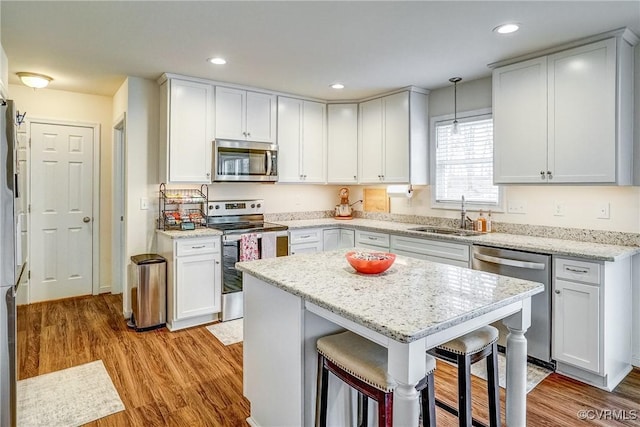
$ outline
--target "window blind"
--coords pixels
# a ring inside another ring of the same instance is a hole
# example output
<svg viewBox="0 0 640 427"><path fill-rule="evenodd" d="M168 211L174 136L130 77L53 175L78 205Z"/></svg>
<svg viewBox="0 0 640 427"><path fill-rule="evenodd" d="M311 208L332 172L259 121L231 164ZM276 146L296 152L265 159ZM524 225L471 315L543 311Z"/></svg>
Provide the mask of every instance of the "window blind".
<svg viewBox="0 0 640 427"><path fill-rule="evenodd" d="M462 195L471 204L494 206L499 203L499 187L493 185L493 118L459 120L458 127L458 134L452 134L453 125L451 121L435 123L436 150L435 197L436 202L460 202Z"/></svg>

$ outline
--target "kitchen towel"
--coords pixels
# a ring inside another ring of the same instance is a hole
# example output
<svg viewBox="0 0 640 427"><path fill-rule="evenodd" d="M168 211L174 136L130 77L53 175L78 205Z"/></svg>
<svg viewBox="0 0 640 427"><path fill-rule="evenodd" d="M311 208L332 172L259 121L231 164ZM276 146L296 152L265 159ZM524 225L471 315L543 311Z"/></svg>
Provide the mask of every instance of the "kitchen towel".
<svg viewBox="0 0 640 427"><path fill-rule="evenodd" d="M268 232L262 234L261 245L262 252L261 256L263 259L268 258L272 258L276 257L276 232Z"/></svg>
<svg viewBox="0 0 640 427"><path fill-rule="evenodd" d="M259 259L258 238L257 234L253 233L250 233L241 235L240 242L240 252L239 261L248 261L255 260Z"/></svg>

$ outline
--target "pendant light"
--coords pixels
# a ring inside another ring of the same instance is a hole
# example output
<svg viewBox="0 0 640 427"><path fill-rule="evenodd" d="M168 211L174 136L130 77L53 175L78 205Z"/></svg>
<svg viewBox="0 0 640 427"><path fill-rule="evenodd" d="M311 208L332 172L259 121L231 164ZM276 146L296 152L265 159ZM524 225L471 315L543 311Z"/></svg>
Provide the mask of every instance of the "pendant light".
<svg viewBox="0 0 640 427"><path fill-rule="evenodd" d="M459 132L459 128L457 118L457 83L461 81L463 79L460 77L453 77L449 79L449 81L454 84L454 119L453 123L452 132L454 134L458 134Z"/></svg>

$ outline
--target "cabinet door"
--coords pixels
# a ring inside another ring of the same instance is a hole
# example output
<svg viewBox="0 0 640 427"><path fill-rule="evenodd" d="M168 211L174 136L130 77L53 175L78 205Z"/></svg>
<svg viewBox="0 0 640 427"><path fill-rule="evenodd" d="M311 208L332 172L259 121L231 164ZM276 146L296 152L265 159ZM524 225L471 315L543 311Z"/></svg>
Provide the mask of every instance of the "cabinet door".
<svg viewBox="0 0 640 427"><path fill-rule="evenodd" d="M547 180L547 81L547 57L543 57L495 69L493 73L493 108L494 130L494 183L541 183Z"/></svg>
<svg viewBox="0 0 640 427"><path fill-rule="evenodd" d="M325 104L315 102L303 101L302 134L301 165L304 182L311 183L326 183L325 173L326 125L326 108Z"/></svg>
<svg viewBox="0 0 640 427"><path fill-rule="evenodd" d="M552 173L550 182L568 183L599 182L616 182L616 39L611 39L557 53L548 57L548 96L549 102L548 119L549 169Z"/></svg>
<svg viewBox="0 0 640 427"><path fill-rule="evenodd" d="M246 95L246 138L252 141L276 143L276 114L277 110L276 103L276 95L248 91Z"/></svg>
<svg viewBox="0 0 640 427"><path fill-rule="evenodd" d="M282 97L278 97L278 178L279 182L302 182L302 172L300 167L301 161L301 154L300 149L302 134L302 101L297 99Z"/></svg>
<svg viewBox="0 0 640 427"><path fill-rule="evenodd" d="M600 341L600 313L599 294L600 290L598 286L589 285L556 279L554 285L553 314L553 359L595 372L600 372L600 359L599 355Z"/></svg>
<svg viewBox="0 0 640 427"><path fill-rule="evenodd" d="M216 122L215 137L218 139L227 139L242 140L246 139L245 111L246 107L246 91L236 89L217 86L215 89L215 108Z"/></svg>
<svg viewBox="0 0 640 427"><path fill-rule="evenodd" d="M220 275L220 268L219 263L213 254L182 257L176 257L176 293L174 302L175 306L176 317L180 319L207 314L215 313L220 311L220 294L219 285L216 291L216 277Z"/></svg>
<svg viewBox="0 0 640 427"><path fill-rule="evenodd" d="M209 183L211 179L211 164L213 125L213 87L207 84L177 80L170 80L169 118L169 159L168 163L169 171L168 181L174 183Z"/></svg>
<svg viewBox="0 0 640 427"><path fill-rule="evenodd" d="M339 248L340 238L340 229L328 229L323 231L323 251L329 251L334 250Z"/></svg>
<svg viewBox="0 0 640 427"><path fill-rule="evenodd" d="M355 245L355 234L354 230L346 229L340 229L340 233L338 245L338 248L353 248Z"/></svg>
<svg viewBox="0 0 640 427"><path fill-rule="evenodd" d="M327 181L330 183L357 183L358 133L358 113L357 104L328 104L327 127Z"/></svg>
<svg viewBox="0 0 640 427"><path fill-rule="evenodd" d="M383 165L383 181L386 183L409 183L409 92L402 92L382 98L384 115L383 126L383 149L382 153Z"/></svg>
<svg viewBox="0 0 640 427"><path fill-rule="evenodd" d="M359 179L361 183L380 183L382 179L382 146L383 142L382 125L383 116L382 103L382 99L375 99L360 104L360 130L358 154L359 156Z"/></svg>

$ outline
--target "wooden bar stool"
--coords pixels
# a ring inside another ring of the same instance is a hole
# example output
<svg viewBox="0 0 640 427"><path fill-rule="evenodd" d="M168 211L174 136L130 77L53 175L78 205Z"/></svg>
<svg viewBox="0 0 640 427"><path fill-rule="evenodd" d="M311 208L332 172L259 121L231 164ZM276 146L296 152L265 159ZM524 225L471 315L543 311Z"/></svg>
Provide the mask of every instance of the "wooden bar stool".
<svg viewBox="0 0 640 427"><path fill-rule="evenodd" d="M367 413L368 397L378 402L378 426L392 426L393 390L397 384L387 375L387 349L352 332L348 331L337 334L323 337L317 340L318 362L318 372L316 418L316 426L325 427L327 423L328 375L329 371L342 381L359 392L361 397L362 410L361 425L367 426ZM435 401L433 381L433 373L435 369L435 359L427 353L426 366L426 375L415 388L422 394L423 426L435 426Z"/></svg>
<svg viewBox="0 0 640 427"><path fill-rule="evenodd" d="M459 427L480 426L485 425L473 419L471 411L471 386L470 369L471 365L483 359L487 360L487 382L490 424L491 427L500 427L501 423L500 416L500 409L497 348L498 330L491 326L486 326L427 351L432 355L457 365L458 371L458 410L441 401L436 401L436 405L459 417Z"/></svg>

